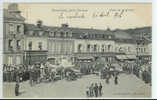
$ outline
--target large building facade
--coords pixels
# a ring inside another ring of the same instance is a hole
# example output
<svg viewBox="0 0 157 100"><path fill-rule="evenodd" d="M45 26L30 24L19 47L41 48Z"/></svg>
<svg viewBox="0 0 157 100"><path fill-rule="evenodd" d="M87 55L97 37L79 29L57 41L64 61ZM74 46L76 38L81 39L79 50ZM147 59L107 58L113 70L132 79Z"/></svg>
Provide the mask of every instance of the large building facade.
<svg viewBox="0 0 157 100"><path fill-rule="evenodd" d="M3 30L3 44L4 42L3 49L3 55L4 53L3 60L4 64L22 64L23 62L23 58L24 42L24 21L25 19L21 16L20 12L21 13L18 9L17 5L15 4L13 4L8 6L8 9L4 9L4 13Z"/></svg>
<svg viewBox="0 0 157 100"><path fill-rule="evenodd" d="M109 29L103 30L97 29L73 28L68 26L68 24L62 24L61 27L45 26L41 20L37 21L36 25L34 24L30 24L24 23L24 18L20 14L17 4L10 4L8 8L4 12L4 35L3 33L4 41L4 54L3 56L4 60L4 64L32 64L38 62L45 62L49 60L54 64L60 63L63 59L67 59L73 63L74 63L83 59L88 61L88 59L96 59L101 57L104 58L104 62L116 62L117 60L132 59L137 59L137 56L144 57L150 61L151 59L151 38L150 40L142 36L142 40L140 39L141 34L148 33L151 37L151 27L145 28L141 28L137 30L133 28L131 31L127 30L115 30L113 31ZM142 42L137 42L140 40Z"/></svg>

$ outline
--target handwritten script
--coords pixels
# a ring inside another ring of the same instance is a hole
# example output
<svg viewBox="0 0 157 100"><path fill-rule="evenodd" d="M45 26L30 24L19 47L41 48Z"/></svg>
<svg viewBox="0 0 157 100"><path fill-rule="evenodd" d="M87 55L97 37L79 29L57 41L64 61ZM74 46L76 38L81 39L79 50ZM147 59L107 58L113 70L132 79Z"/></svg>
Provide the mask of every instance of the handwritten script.
<svg viewBox="0 0 157 100"><path fill-rule="evenodd" d="M68 18L68 19L81 18L81 19L89 17L96 18L112 17L117 18L121 18L127 14L128 13L133 11L133 9L108 9L100 11L99 10L97 11L90 11L86 9L52 9L52 12L56 12L58 13L57 16L59 19L63 19Z"/></svg>

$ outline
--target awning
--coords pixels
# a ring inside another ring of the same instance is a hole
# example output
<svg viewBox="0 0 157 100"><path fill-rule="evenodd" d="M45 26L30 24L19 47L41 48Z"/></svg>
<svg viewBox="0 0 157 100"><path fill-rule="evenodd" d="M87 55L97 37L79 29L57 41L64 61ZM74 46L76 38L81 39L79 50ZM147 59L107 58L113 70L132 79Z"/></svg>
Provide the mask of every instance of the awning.
<svg viewBox="0 0 157 100"><path fill-rule="evenodd" d="M136 59L136 56L134 55L126 55L128 59Z"/></svg>
<svg viewBox="0 0 157 100"><path fill-rule="evenodd" d="M53 57L48 57L47 60L55 60L57 58Z"/></svg>
<svg viewBox="0 0 157 100"><path fill-rule="evenodd" d="M119 59L128 59L126 55L116 55L116 58Z"/></svg>
<svg viewBox="0 0 157 100"><path fill-rule="evenodd" d="M76 59L83 60L93 59L93 57L79 57Z"/></svg>

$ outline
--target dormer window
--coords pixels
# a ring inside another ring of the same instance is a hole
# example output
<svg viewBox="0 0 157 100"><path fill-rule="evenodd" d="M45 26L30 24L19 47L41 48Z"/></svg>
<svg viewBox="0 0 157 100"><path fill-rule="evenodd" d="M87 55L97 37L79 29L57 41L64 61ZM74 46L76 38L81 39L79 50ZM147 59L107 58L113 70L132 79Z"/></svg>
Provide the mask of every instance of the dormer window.
<svg viewBox="0 0 157 100"><path fill-rule="evenodd" d="M54 32L49 32L49 36L53 36L52 37L54 36Z"/></svg>
<svg viewBox="0 0 157 100"><path fill-rule="evenodd" d="M72 37L72 32L70 32L69 35L69 37Z"/></svg>
<svg viewBox="0 0 157 100"><path fill-rule="evenodd" d="M33 36L33 33L35 32L31 31L29 33L30 36Z"/></svg>
<svg viewBox="0 0 157 100"><path fill-rule="evenodd" d="M39 36L42 36L43 35L43 31L39 31Z"/></svg>
<svg viewBox="0 0 157 100"><path fill-rule="evenodd" d="M64 37L64 32L60 32L61 35L59 36Z"/></svg>
<svg viewBox="0 0 157 100"><path fill-rule="evenodd" d="M56 36L59 37L60 37L61 33L60 35L60 32L56 32Z"/></svg>
<svg viewBox="0 0 157 100"><path fill-rule="evenodd" d="M56 30L54 33L54 37L56 37Z"/></svg>
<svg viewBox="0 0 157 100"><path fill-rule="evenodd" d="M103 33L102 38L105 38L105 35Z"/></svg>
<svg viewBox="0 0 157 100"><path fill-rule="evenodd" d="M108 39L111 39L111 36L109 34Z"/></svg>

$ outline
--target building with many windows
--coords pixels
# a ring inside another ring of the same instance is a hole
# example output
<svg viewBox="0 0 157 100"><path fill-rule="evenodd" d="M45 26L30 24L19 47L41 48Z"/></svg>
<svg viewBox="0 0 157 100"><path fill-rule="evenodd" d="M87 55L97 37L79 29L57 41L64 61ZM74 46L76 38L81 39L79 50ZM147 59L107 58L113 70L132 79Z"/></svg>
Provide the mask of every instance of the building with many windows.
<svg viewBox="0 0 157 100"><path fill-rule="evenodd" d="M4 54L3 58L3 62L6 64L21 64L23 63L23 59L24 43L24 22L25 18L21 16L21 12L18 9L17 4L13 4L8 6L8 9L4 9L4 14L3 19L4 17L3 26L3 44L4 42L3 49L3 54Z"/></svg>
<svg viewBox="0 0 157 100"><path fill-rule="evenodd" d="M151 59L151 50L150 45L151 47L151 27L145 27L136 29L120 30L112 30L108 29L104 30L89 28L90 29L84 28L75 28L71 27L67 24L62 24L61 27L49 26L44 25L42 21L40 20L35 24L24 23L24 18L20 15L20 11L18 9L17 4L10 4L8 9L4 9L4 64L32 64L38 62L45 62L48 60L55 64L61 63L62 59L67 59L73 63L84 60L88 61L91 59L104 58L104 62L115 62L118 60L130 59L134 60L138 57L143 57Z"/></svg>

